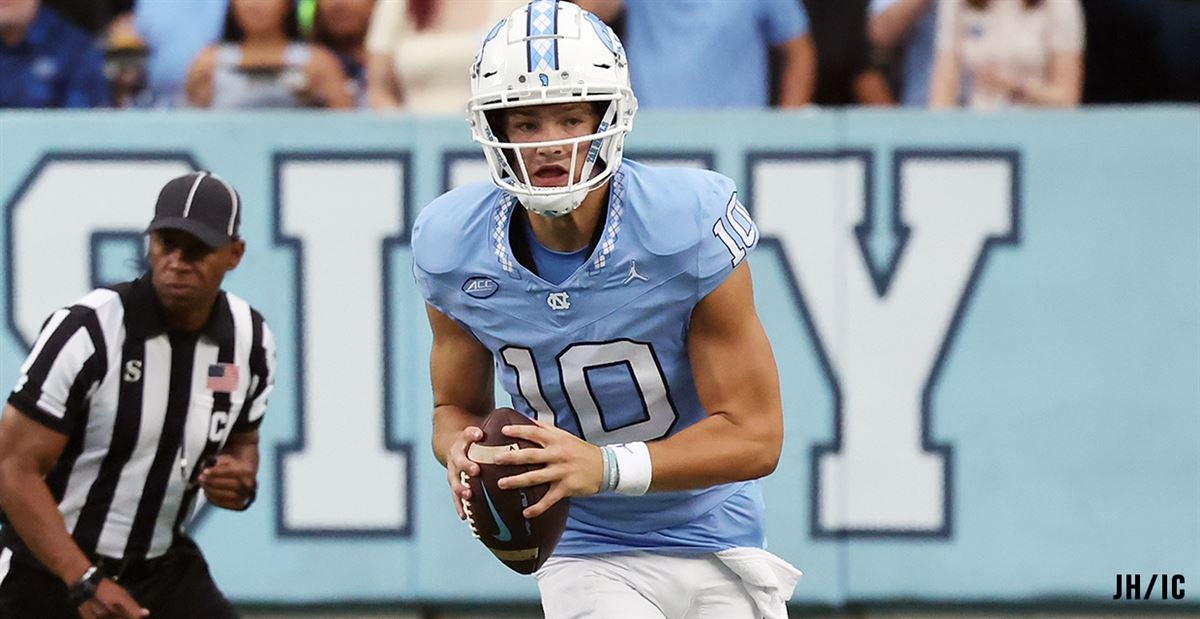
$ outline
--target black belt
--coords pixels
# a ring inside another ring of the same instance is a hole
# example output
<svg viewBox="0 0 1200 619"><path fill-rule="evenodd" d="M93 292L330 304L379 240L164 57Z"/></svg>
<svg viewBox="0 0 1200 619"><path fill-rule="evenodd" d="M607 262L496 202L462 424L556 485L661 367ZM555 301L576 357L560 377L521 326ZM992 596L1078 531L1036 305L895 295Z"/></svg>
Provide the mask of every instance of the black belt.
<svg viewBox="0 0 1200 619"><path fill-rule="evenodd" d="M109 557L101 555L89 555L89 557L102 574L110 578L115 582L119 582L123 579L137 581L142 580L156 571L169 559L170 550L160 556L148 559L125 559Z"/></svg>

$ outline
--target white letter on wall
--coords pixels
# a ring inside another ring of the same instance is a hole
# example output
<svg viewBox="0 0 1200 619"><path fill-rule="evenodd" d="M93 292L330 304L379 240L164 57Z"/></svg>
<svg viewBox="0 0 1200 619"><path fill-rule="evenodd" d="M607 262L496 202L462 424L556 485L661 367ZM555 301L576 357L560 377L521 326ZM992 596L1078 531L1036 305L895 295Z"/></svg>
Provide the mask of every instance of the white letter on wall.
<svg viewBox="0 0 1200 619"><path fill-rule="evenodd" d="M389 446L385 430L385 309L398 301L385 298L385 242L405 232L404 160L396 158L283 158L278 166L279 231L297 247L298 322L302 388L299 399L302 439L298 447L285 449L281 459L283 484L282 523L284 532L315 533L407 532L410 509L408 505L409 462L407 450Z"/></svg>
<svg viewBox="0 0 1200 619"><path fill-rule="evenodd" d="M855 236L855 226L867 220L868 161L866 156L833 154L828 157L760 159L754 167L754 216L763 234L780 239L837 394L837 436L833 445L816 447L816 498L814 530L819 533L846 532L947 535L948 449L934 447L925 425L927 389L991 240L1011 235L1015 224L1013 155L899 156L898 217L909 230L897 265L881 296L874 286L870 269Z"/></svg>

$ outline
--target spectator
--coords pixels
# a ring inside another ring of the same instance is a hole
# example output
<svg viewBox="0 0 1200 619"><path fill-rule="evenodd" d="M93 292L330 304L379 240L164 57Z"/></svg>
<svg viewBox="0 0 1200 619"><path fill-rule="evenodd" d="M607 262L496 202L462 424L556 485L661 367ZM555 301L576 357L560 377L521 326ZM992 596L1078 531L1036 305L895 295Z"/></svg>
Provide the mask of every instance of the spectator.
<svg viewBox="0 0 1200 619"><path fill-rule="evenodd" d="M837 106L858 104L892 106L895 102L883 72L874 63L871 46L867 36L867 13L869 0L802 0L810 21L810 28L816 51L817 75L813 103L823 106Z"/></svg>
<svg viewBox="0 0 1200 619"><path fill-rule="evenodd" d="M205 47L219 40L228 10L228 0L138 0L134 6L133 19L136 32L144 42L148 53L146 68L148 103L157 106L178 106L186 103L184 88L189 68L192 62Z"/></svg>
<svg viewBox="0 0 1200 619"><path fill-rule="evenodd" d="M108 85L103 74L103 59L100 51L86 32L68 23L47 7L42 7L39 0L8 0L0 3L0 108L80 108L106 106L109 100Z"/></svg>
<svg viewBox="0 0 1200 619"><path fill-rule="evenodd" d="M336 55L347 78L347 86L357 107L366 107L366 53L365 42L375 0L319 0L316 5L316 13L314 23L314 33L316 41L327 47Z"/></svg>
<svg viewBox="0 0 1200 619"><path fill-rule="evenodd" d="M146 89L146 68L149 51L144 42L135 29L132 11L117 18L109 25L106 40L104 72L110 86L112 105L117 108L140 107L151 107L154 103L151 94Z"/></svg>
<svg viewBox="0 0 1200 619"><path fill-rule="evenodd" d="M631 63L633 88L638 94L639 105L645 108L706 108L737 107L760 108L769 106L771 78L768 59L772 47L779 52L779 107L798 107L810 103L816 71L812 39L808 34L807 18L798 0L748 0L737 2L710 0L702 2L675 3L656 0L579 0L578 4L610 24L624 10L625 47Z"/></svg>
<svg viewBox="0 0 1200 619"><path fill-rule="evenodd" d="M929 102L930 80L934 61L936 29L936 2L932 0L871 0L869 9L868 36L877 56L883 59L885 64L890 67L890 84L903 106L927 107Z"/></svg>
<svg viewBox="0 0 1200 619"><path fill-rule="evenodd" d="M1079 105L1082 89L1084 24L1079 0L939 0L938 16L937 53L932 80L931 105L937 109L961 104L977 110L1015 105L1072 107Z"/></svg>
<svg viewBox="0 0 1200 619"><path fill-rule="evenodd" d="M378 3L373 14L367 40L368 59L367 64L368 100L373 109L401 108L420 114L462 114L470 95L468 73L485 31L527 0L388 0Z"/></svg>
<svg viewBox="0 0 1200 619"><path fill-rule="evenodd" d="M205 48L195 60L189 72L186 87L188 103L194 106L220 108L352 107L353 102L345 87L345 77L336 56L322 47L301 42L298 19L290 0L232 0L226 19L221 44Z"/></svg>

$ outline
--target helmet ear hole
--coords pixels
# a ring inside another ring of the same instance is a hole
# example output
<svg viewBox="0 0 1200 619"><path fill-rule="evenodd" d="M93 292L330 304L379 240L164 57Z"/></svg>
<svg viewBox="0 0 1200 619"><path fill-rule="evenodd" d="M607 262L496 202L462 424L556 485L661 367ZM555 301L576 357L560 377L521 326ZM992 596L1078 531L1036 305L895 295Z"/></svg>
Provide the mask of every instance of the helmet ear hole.
<svg viewBox="0 0 1200 619"><path fill-rule="evenodd" d="M508 142L504 123L506 115L506 109L496 109L483 112L487 122L492 132L500 142Z"/></svg>
<svg viewBox="0 0 1200 619"><path fill-rule="evenodd" d="M592 128L594 132L597 130L600 122L604 119L606 113L611 105L615 105L615 101L592 101L591 104L595 117L596 126Z"/></svg>

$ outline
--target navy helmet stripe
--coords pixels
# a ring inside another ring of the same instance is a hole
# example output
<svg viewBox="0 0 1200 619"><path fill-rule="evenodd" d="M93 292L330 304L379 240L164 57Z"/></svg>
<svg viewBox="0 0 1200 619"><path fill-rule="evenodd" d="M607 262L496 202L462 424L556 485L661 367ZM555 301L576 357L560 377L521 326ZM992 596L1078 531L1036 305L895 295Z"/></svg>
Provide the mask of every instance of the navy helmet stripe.
<svg viewBox="0 0 1200 619"><path fill-rule="evenodd" d="M531 38L535 31L533 26L534 6L535 2L531 2L527 7L527 21L526 26L527 46L527 71L531 73L534 69L534 59L533 41Z"/></svg>
<svg viewBox="0 0 1200 619"><path fill-rule="evenodd" d="M551 68L555 70L559 69L559 64L557 55L558 49L557 43L559 39L556 37L551 39L550 60ZM557 22L558 12L556 2L551 11L551 25L550 34L557 35Z"/></svg>

